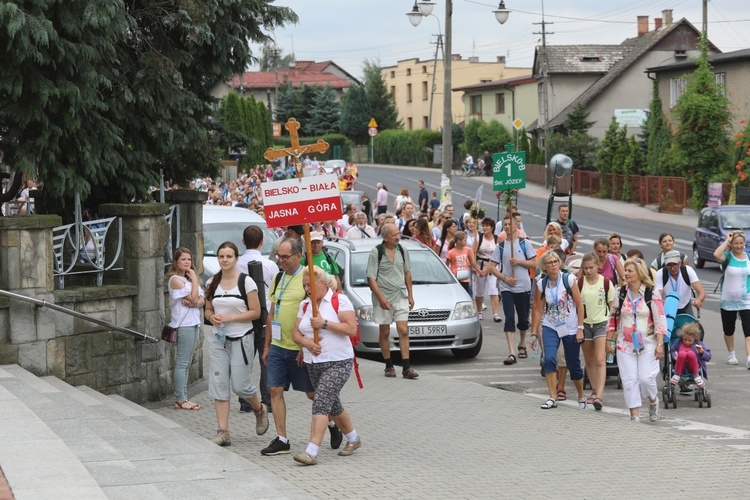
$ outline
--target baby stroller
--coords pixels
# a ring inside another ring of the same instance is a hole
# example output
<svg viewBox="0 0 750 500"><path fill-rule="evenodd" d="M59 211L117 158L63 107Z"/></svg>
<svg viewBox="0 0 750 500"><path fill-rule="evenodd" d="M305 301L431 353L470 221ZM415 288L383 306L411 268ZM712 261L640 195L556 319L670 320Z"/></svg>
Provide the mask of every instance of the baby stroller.
<svg viewBox="0 0 750 500"><path fill-rule="evenodd" d="M667 410L671 404L673 409L677 407L675 393L678 388L680 394L688 396L693 396L698 403L699 408L703 408L704 404L709 408L711 407L711 395L706 387L698 387L694 382L692 374L680 374L680 379L677 385L670 384L670 379L674 372L673 361L670 352L670 347L676 343L679 339L678 334L679 330L687 324L696 323L700 326L700 340L703 340L705 332L698 319L688 314L678 314L674 316L673 326L668 332L670 338L665 337L664 342L665 362L662 372L665 384L662 390L664 407ZM699 375L705 379L707 375L703 369L699 368ZM671 318L668 316L668 325Z"/></svg>

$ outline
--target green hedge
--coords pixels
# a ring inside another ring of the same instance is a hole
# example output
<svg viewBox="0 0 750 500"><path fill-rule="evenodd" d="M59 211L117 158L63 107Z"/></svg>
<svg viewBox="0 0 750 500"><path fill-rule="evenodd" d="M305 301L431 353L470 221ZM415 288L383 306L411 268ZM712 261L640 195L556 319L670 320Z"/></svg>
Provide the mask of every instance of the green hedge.
<svg viewBox="0 0 750 500"><path fill-rule="evenodd" d="M434 145L442 143L442 132L424 129L407 131L408 130L392 130L384 130L374 138L374 157L375 163L398 165L436 167L432 162Z"/></svg>
<svg viewBox="0 0 750 500"><path fill-rule="evenodd" d="M314 156L320 161L325 161L333 158L333 153L335 146L340 146L344 160L349 160L351 156L351 149L352 143L347 137L341 134L326 134L326 135L315 137L300 137L300 145L308 145L316 143L320 138L329 144L328 150L324 153L314 153L309 155L310 157ZM287 135L280 137L275 137L273 140L274 147L290 148L292 144L288 135Z"/></svg>

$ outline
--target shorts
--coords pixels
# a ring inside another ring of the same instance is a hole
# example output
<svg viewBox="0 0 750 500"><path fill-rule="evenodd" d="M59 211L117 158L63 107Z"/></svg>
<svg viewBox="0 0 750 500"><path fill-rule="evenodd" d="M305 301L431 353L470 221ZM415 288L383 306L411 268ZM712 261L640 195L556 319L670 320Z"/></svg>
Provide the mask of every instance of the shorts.
<svg viewBox="0 0 750 500"><path fill-rule="evenodd" d="M487 295L492 296L499 296L499 291L497 287L497 279L493 274L489 274L484 277L477 277L475 285L475 297L483 297Z"/></svg>
<svg viewBox="0 0 750 500"><path fill-rule="evenodd" d="M315 392L307 370L305 366L298 366L297 361L297 357L300 351L285 349L275 345L271 345L268 352L267 367L268 387L283 387L285 391L289 390L291 384L295 391L309 392Z"/></svg>
<svg viewBox="0 0 750 500"><path fill-rule="evenodd" d="M394 322L408 322L409 306L408 298L401 297L390 302L390 310L383 310L377 301L373 304L373 319L376 324L381 325L389 325Z"/></svg>
<svg viewBox="0 0 750 500"><path fill-rule="evenodd" d="M258 395L258 388L253 384L252 369L252 355L254 343L254 334L249 334L236 341L225 340L222 344L214 334L210 333L207 338L209 354L209 395L213 400L226 401L230 399L230 390L240 397L247 400ZM246 364L242 351L243 347L250 362Z"/></svg>
<svg viewBox="0 0 750 500"><path fill-rule="evenodd" d="M505 317L504 332L514 332L517 328L522 331L528 330L530 325L529 320L531 292L529 291L515 293L508 291L501 291L501 297L503 312ZM515 313L519 316L517 325Z"/></svg>
<svg viewBox="0 0 750 500"><path fill-rule="evenodd" d="M606 336L606 331L607 321L594 324L590 324L584 323L584 341L592 341L597 338Z"/></svg>

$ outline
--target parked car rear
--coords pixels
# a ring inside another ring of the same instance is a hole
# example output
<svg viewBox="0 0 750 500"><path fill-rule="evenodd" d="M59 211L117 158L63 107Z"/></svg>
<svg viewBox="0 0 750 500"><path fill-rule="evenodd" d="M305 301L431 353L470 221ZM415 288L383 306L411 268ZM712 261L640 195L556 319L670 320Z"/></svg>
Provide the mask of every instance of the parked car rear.
<svg viewBox="0 0 750 500"><path fill-rule="evenodd" d="M713 254L717 247L726 239L728 234L734 231L744 230L746 238L746 252L750 252L750 243L748 239L750 228L750 205L725 205L727 206L707 207L701 211L695 233L693 248L693 261L698 268L703 268L706 262L715 262Z"/></svg>

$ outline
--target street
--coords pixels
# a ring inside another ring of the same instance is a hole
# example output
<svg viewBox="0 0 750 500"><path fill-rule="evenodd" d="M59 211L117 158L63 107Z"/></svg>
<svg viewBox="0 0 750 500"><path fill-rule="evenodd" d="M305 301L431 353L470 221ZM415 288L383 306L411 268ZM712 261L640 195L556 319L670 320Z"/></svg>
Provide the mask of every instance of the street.
<svg viewBox="0 0 750 500"><path fill-rule="evenodd" d="M744 364L745 355L740 328L735 336L739 366L727 366L719 312L719 296L713 290L720 277L718 265L708 263L704 269L695 269L708 295L700 319L706 331L705 342L712 351L713 359L708 364L707 386L712 398L712 408L699 408L693 397L677 396L677 408L665 410L661 404L662 425L679 429L704 439L717 441L736 448L750 451L750 424L746 417L750 409L747 386L750 375ZM539 399L540 404L547 396L547 388L537 360L521 359L516 365L506 366L501 363L509 355L501 323L494 323L489 313L482 322L484 337L482 352L474 359L460 361L447 352L412 354L412 363L418 371L469 381L504 390L519 392ZM624 252L634 247L641 250L649 263L658 253L658 235L665 231L673 234L676 242L675 248L691 257L693 230L685 225L669 225L659 221L656 213L651 220L636 219L625 216L634 205L621 204L624 216L617 216L598 209L575 204L578 197L574 197L573 218L580 227L578 251L590 251L595 239L616 232L622 236ZM362 166L356 189L366 191L374 200L375 186L380 179L386 179L391 202L402 187L407 187L413 199L417 198L417 180L423 179L429 192L439 191L439 171L404 167ZM544 228L548 195L530 184L527 192L534 192L533 196L521 191L518 206L523 218L524 228L532 241L538 244ZM474 198L477 188L484 183L482 205L494 219L497 212L497 201L487 178L453 177L453 201L457 218L463 211L463 201ZM626 413L621 390L617 390L615 377L607 380L604 397L604 411ZM566 387L571 404L576 404L574 385L568 379Z"/></svg>

